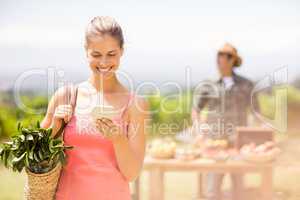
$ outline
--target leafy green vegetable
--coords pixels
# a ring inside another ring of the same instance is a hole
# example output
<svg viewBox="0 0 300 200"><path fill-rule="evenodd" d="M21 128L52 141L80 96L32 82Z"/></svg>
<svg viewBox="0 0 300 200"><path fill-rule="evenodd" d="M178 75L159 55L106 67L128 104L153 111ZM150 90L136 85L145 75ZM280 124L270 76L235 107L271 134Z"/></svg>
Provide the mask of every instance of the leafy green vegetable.
<svg viewBox="0 0 300 200"><path fill-rule="evenodd" d="M41 128L39 122L37 122L35 127L23 127L19 122L17 131L18 130L19 134L12 136L10 142L5 142L0 145L0 159L4 164L7 168L11 168L15 171L21 172L25 166L27 168L32 172L35 173L44 173L49 171L55 167L59 162L64 165L66 162L66 154L63 152L74 147L69 146L65 146L63 141L60 139L51 137L52 130L51 128L47 129Z"/></svg>

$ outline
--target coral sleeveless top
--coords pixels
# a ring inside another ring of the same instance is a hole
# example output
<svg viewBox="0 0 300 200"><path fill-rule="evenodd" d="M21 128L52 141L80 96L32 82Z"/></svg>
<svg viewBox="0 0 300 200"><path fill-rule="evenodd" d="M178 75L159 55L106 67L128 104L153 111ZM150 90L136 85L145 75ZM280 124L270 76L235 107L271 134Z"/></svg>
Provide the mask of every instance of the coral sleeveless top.
<svg viewBox="0 0 300 200"><path fill-rule="evenodd" d="M65 144L73 146L74 148L66 151L67 159L67 163L62 170L56 194L56 200L126 200L130 200L130 194L129 183L121 173L118 167L112 142L108 139L104 138L100 132L95 127L94 120L89 114L85 115L80 115L75 112L65 128L63 137ZM119 116L112 120L118 123L122 123L122 116L135 95L130 94L127 105L122 110ZM128 130L127 127L125 132Z"/></svg>

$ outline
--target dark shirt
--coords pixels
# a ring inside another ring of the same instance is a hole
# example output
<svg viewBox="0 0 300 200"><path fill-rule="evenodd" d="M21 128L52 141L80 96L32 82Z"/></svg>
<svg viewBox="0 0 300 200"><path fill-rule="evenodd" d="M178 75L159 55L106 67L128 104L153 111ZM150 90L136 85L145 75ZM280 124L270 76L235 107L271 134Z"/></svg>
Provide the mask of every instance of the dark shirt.
<svg viewBox="0 0 300 200"><path fill-rule="evenodd" d="M251 103L251 92L254 86L252 82L246 78L238 75L234 73L232 77L234 82L234 83L230 89L225 90L224 84L222 79L214 83L214 86L210 88L215 91L205 93L210 95L201 95L198 105L198 108L200 112L204 107L207 112L207 124L209 128L206 134L209 138L222 139L227 139L231 142L233 142L235 134L235 128L238 126L247 126L247 120L250 109ZM258 110L258 105L256 96L254 96L252 101L254 110Z"/></svg>

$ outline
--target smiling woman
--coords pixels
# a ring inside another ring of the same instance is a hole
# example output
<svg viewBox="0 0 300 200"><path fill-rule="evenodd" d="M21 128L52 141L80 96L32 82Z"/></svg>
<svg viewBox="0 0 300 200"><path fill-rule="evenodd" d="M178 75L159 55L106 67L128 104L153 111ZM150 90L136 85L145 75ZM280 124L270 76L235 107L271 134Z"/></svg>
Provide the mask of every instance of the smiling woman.
<svg viewBox="0 0 300 200"><path fill-rule="evenodd" d="M88 62L91 70L91 74L88 80L81 83L77 86L77 95L73 95L76 103L64 102L63 100L67 95L64 89L57 91L48 106L48 110L41 126L46 127L53 126L53 136L57 134L64 121L69 123L64 130L63 138L66 145L72 145L74 148L72 153L66 152L69 161L62 171L56 195L56 200L80 200L84 199L93 200L99 199L114 200L130 200L129 181L133 180L139 175L143 162L145 150L145 129L146 111L147 107L145 101L138 98L120 83L116 75L116 70L118 69L123 52L123 38L122 29L112 17L95 17L89 24L86 31L85 48ZM113 108L119 112L111 118L104 116L111 116L100 113L94 115L94 111L101 112L105 112L108 110L94 109L99 107L99 93L101 98L102 107L108 108ZM96 100L91 102L91 99Z"/></svg>
<svg viewBox="0 0 300 200"><path fill-rule="evenodd" d="M123 53L123 46L124 42L122 30L118 24L113 18L109 17L95 17L90 23L87 28L86 32L85 43L85 47L87 54L88 60L90 64L91 69L95 72L99 73L104 76L108 75L112 75L111 71L114 71L118 69L120 58Z"/></svg>

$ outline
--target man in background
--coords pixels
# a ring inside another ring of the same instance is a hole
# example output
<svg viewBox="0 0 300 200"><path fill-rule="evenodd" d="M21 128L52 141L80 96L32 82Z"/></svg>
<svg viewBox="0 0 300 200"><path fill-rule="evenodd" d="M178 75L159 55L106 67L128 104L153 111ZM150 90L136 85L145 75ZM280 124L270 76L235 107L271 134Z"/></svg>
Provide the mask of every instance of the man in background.
<svg viewBox="0 0 300 200"><path fill-rule="evenodd" d="M219 80L212 85L212 88L217 88L217 95L215 90L210 92L207 88L205 93L200 97L196 111L194 109L194 115L200 116L201 124L206 123L209 129L205 131L204 138L217 139L222 139L227 141L231 147L234 145L236 139L235 128L238 126L247 126L248 116L251 104L251 92L253 88L253 83L245 77L236 74L235 68L240 67L242 63L242 59L238 54L237 48L228 43L218 50L217 59L218 70L220 75ZM224 174L216 173L209 173L206 180L206 185L207 191L206 195L208 200L220 200L222 195L221 190ZM242 200L243 186L243 174L231 174L231 176L233 191L232 189L233 200ZM253 98L254 109L257 110L258 106L256 98Z"/></svg>

